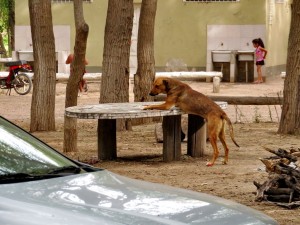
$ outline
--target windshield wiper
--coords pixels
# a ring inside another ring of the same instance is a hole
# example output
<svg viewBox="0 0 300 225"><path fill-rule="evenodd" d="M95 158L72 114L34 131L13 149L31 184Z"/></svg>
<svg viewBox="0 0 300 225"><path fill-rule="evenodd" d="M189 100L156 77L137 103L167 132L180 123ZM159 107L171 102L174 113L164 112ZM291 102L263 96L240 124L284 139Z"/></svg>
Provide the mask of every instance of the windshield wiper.
<svg viewBox="0 0 300 225"><path fill-rule="evenodd" d="M72 174L77 174L81 172L81 168L80 167L72 166L64 166L66 167L61 167L53 169L48 171L47 174L57 174L61 175Z"/></svg>
<svg viewBox="0 0 300 225"><path fill-rule="evenodd" d="M11 174L8 174L0 175L0 184L11 183L23 182L27 181L38 180L51 178L55 177L59 177L56 175L36 175L24 173L15 173Z"/></svg>
<svg viewBox="0 0 300 225"><path fill-rule="evenodd" d="M80 167L72 166L67 166L65 167L61 167L49 170L42 174L36 174L20 173L16 173L0 175L0 184L11 183L23 182L35 180L39 180L52 178L66 176L74 174L77 174L81 172L81 168Z"/></svg>

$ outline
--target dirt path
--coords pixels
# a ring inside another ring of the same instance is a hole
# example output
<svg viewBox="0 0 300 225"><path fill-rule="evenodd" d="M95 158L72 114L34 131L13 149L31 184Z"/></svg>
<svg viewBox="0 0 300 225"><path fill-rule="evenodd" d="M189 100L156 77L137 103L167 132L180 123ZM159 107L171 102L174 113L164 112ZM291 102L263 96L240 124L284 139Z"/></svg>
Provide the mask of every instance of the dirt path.
<svg viewBox="0 0 300 225"><path fill-rule="evenodd" d="M262 145L273 149L282 148L300 147L300 139L293 136L283 136L276 134L281 111L280 106L241 106L237 108L230 105L226 111L233 122L243 122L234 124L235 136L241 148L237 149L227 136L230 151L229 165L223 166L220 159L212 169L205 166L206 162L211 156L212 149L208 142L205 158L192 158L186 155L186 143L182 143L182 159L176 162L168 163L162 162L162 144L156 143L154 137L154 124L133 127L133 131L118 132L118 160L114 161L99 162L94 165L130 177L155 182L207 193L233 200L259 210L273 217L282 225L300 224L300 209L288 210L265 203L254 202L256 188L253 184L254 180L263 182L267 175L259 158L271 155L262 149ZM0 92L0 114L28 130L30 122L30 112L31 94L24 96L19 96L12 92L12 96L6 96L4 91ZM268 80L266 84L238 84L222 83L220 95L270 96L277 96L283 89L283 80L277 77ZM97 120L78 120L79 134L79 152L67 154L71 157L83 161L91 162L96 161L97 156L96 143ZM63 120L65 93L65 83L58 83L56 94L56 118L57 130L53 132L37 132L33 134L58 150L62 151L63 135ZM89 83L89 94L80 96L78 104L97 104L99 100L99 83ZM203 82L187 82L194 88L206 94L212 94L212 84ZM221 158L224 151L220 150Z"/></svg>

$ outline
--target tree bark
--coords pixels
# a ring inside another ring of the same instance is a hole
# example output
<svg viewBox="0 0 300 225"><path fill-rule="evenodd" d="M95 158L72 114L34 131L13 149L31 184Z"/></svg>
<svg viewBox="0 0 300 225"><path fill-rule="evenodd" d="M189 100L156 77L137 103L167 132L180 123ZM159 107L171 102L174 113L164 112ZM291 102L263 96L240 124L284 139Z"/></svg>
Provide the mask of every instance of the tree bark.
<svg viewBox="0 0 300 225"><path fill-rule="evenodd" d="M136 74L134 76L134 102L142 102L153 101L153 97L149 95L150 90L155 77L155 69L154 46L154 36L155 20L157 5L157 0L152 0L150 1L146 0L142 1L139 23L138 38L137 52L138 66ZM149 118L141 119L135 123L144 123L149 122Z"/></svg>
<svg viewBox="0 0 300 225"><path fill-rule="evenodd" d="M69 79L67 84L66 91L66 96L65 107L77 106L78 84L85 71L85 59L87 42L89 27L86 23L84 19L83 11L82 0L74 0L74 17L75 21L76 33L74 51L74 58L71 64L71 70ZM64 152L77 151L77 118L70 118L65 115L64 126L64 143L63 150Z"/></svg>
<svg viewBox="0 0 300 225"><path fill-rule="evenodd" d="M278 133L289 134L293 134L300 135L300 35L299 37L300 29L299 25L300 21L300 1L293 1L292 6L291 4L292 9L291 22L289 38L288 47L287 70L286 69L287 74L285 78L283 95L284 93L283 101L283 105L280 123Z"/></svg>
<svg viewBox="0 0 300 225"><path fill-rule="evenodd" d="M38 131L51 131L55 130L55 102L56 80L56 70L55 47L51 7L51 1L29 0L30 21L33 46L34 66L35 70L33 84L33 89L31 109L31 117L30 130L31 132Z"/></svg>
<svg viewBox="0 0 300 225"><path fill-rule="evenodd" d="M133 14L134 10L133 5L133 0L109 0L107 14L105 30L103 61L103 68L101 84L100 103L129 102L129 64L130 48L133 20ZM118 121L118 130L122 130L125 129L125 121Z"/></svg>

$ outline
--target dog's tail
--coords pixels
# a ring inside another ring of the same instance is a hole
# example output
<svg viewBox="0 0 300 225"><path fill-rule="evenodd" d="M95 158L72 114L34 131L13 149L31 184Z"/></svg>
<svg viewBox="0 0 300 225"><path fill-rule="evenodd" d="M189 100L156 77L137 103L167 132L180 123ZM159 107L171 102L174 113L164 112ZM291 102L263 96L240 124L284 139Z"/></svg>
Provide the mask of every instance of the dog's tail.
<svg viewBox="0 0 300 225"><path fill-rule="evenodd" d="M237 147L240 147L234 139L234 134L233 127L231 121L228 116L224 113L222 116L223 119L225 119L229 127L230 132L230 136L232 140Z"/></svg>

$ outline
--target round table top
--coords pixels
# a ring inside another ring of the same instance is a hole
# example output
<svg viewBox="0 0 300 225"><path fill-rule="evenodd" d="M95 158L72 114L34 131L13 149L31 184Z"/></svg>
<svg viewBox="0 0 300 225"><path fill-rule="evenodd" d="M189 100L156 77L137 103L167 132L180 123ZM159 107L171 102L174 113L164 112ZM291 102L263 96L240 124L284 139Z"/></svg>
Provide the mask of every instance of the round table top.
<svg viewBox="0 0 300 225"><path fill-rule="evenodd" d="M144 110L143 108L147 105L152 105L161 104L164 102L127 102L125 103L107 103L103 104L87 105L75 106L66 108L65 113L66 116L75 118L84 119L128 119L139 118L154 117L169 116L187 114L181 110L177 107L174 107L169 110ZM215 102L223 109L227 109L227 102Z"/></svg>

